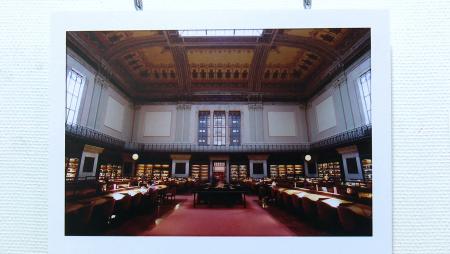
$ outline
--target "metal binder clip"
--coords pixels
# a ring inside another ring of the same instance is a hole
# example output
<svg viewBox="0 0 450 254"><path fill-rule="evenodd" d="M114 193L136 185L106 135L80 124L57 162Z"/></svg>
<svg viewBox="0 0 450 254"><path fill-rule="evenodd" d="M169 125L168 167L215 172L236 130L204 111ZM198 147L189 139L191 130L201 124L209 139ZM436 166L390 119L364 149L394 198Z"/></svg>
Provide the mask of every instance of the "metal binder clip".
<svg viewBox="0 0 450 254"><path fill-rule="evenodd" d="M142 11L143 9L143 1L141 0L134 0L134 4L137 11Z"/></svg>
<svg viewBox="0 0 450 254"><path fill-rule="evenodd" d="M311 9L312 0L303 0L304 8L305 9Z"/></svg>

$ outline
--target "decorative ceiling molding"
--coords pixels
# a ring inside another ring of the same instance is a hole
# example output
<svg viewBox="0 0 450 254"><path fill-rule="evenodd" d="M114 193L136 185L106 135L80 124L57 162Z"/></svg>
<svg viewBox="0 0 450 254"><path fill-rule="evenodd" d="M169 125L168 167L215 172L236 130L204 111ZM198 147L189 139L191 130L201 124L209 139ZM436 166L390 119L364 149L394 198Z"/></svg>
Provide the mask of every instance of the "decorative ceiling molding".
<svg viewBox="0 0 450 254"><path fill-rule="evenodd" d="M251 91L255 92L260 90L261 86L261 81L265 67L265 66L267 59L268 54L270 50L270 46L268 45L260 45L256 46L254 55L253 60L250 67L249 79L248 86L248 90Z"/></svg>
<svg viewBox="0 0 450 254"><path fill-rule="evenodd" d="M343 72L345 68L360 56L369 50L370 50L370 30L361 37L346 51L344 55L341 56L326 68L313 75L312 74L310 79L306 81L309 85L307 90L305 92L308 98L312 96L325 85L330 82L332 78L339 74Z"/></svg>
<svg viewBox="0 0 450 254"><path fill-rule="evenodd" d="M178 94L185 95L188 91L190 87L190 82L191 84L189 65L185 48L181 46L173 46L172 42L174 41L174 37L170 35L168 31L163 31L163 34L170 49L173 59L175 63L175 72L177 77L178 89Z"/></svg>
<svg viewBox="0 0 450 254"><path fill-rule="evenodd" d="M269 40L269 43L261 43L262 45L256 45L254 56L250 67L249 80L248 84L249 84L248 90L251 91L256 92L261 90L261 81L264 74L265 67L266 65L269 52L278 33L278 30L272 30L269 38L266 35L266 41Z"/></svg>
<svg viewBox="0 0 450 254"><path fill-rule="evenodd" d="M180 37L177 30L159 31L118 31L68 32L67 45L96 69L104 73L127 95L134 100L145 101L160 100L164 101L195 100L205 101L212 100L234 101L257 94L263 101L303 101L311 97L336 75L344 70L348 63L354 61L364 53L370 50L370 29L265 29L260 37L247 37L240 36L224 37Z"/></svg>

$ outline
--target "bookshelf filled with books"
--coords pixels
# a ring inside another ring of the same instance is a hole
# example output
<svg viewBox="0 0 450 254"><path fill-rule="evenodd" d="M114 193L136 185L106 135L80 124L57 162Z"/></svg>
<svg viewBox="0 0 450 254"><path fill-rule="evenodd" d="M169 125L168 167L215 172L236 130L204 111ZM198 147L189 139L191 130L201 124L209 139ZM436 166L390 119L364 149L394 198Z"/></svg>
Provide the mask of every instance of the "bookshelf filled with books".
<svg viewBox="0 0 450 254"><path fill-rule="evenodd" d="M296 180L303 177L304 175L304 170L303 165L299 164L286 164L288 165L282 164L276 165L273 164L269 166L269 168L270 178L275 179L279 179Z"/></svg>
<svg viewBox="0 0 450 254"><path fill-rule="evenodd" d="M340 163L338 162L325 162L323 163L317 163L318 173L318 177L326 181L334 181L338 182L341 181L341 174Z"/></svg>
<svg viewBox="0 0 450 254"><path fill-rule="evenodd" d="M372 160L370 159L363 159L362 162L362 166L364 177L365 182L369 184L373 183L372 182Z"/></svg>
<svg viewBox="0 0 450 254"><path fill-rule="evenodd" d="M200 165L198 164L192 164L191 169L191 177L195 180L200 180Z"/></svg>
<svg viewBox="0 0 450 254"><path fill-rule="evenodd" d="M207 164L201 164L200 167L200 180L203 181L209 181L209 165Z"/></svg>
<svg viewBox="0 0 450 254"><path fill-rule="evenodd" d="M233 182L241 181L246 179L247 177L248 179L248 169L247 165L231 164L230 167L230 180Z"/></svg>
<svg viewBox="0 0 450 254"><path fill-rule="evenodd" d="M118 179L123 177L122 165L112 164L101 164L100 167L98 179L101 181L108 179Z"/></svg>
<svg viewBox="0 0 450 254"><path fill-rule="evenodd" d="M136 174L135 172L136 177L146 178L148 180L152 179L155 180L164 180L168 178L170 173L169 170L169 165L167 164L137 164L136 167Z"/></svg>
<svg viewBox="0 0 450 254"><path fill-rule="evenodd" d="M77 174L79 167L79 158L72 158L66 157L65 160L65 177L66 181L75 181L77 176Z"/></svg>

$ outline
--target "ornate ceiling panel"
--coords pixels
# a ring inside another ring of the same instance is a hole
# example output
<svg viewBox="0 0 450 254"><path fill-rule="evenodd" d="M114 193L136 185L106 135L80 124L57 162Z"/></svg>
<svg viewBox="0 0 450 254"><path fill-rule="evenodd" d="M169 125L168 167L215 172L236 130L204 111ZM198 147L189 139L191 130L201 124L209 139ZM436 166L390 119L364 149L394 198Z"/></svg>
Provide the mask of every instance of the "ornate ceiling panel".
<svg viewBox="0 0 450 254"><path fill-rule="evenodd" d="M332 46L335 48L339 45L346 36L349 33L350 29L338 28L329 28L325 29L296 29L284 30L284 34L295 36L306 37L323 42Z"/></svg>
<svg viewBox="0 0 450 254"><path fill-rule="evenodd" d="M217 83L221 84L221 86L227 86L227 82L230 87L236 87L235 83L243 83L247 81L249 68L253 58L254 53L253 49L237 48L191 48L187 50L189 66L191 71L191 78L194 87L199 86L203 87L207 84L211 86Z"/></svg>
<svg viewBox="0 0 450 254"><path fill-rule="evenodd" d="M183 37L176 31L115 31L69 32L67 45L104 73L110 73L117 86L130 96L140 102L164 100L226 100L233 101L248 98L260 98L267 100L302 101L311 96L354 59L370 49L370 29L330 28L323 29L265 29L260 36L203 36Z"/></svg>
<svg viewBox="0 0 450 254"><path fill-rule="evenodd" d="M176 77L175 64L171 53L169 49L162 47L157 47L155 46L128 52L119 57L119 62L129 73L133 79L145 84L150 82L163 83L176 83L177 81Z"/></svg>
<svg viewBox="0 0 450 254"><path fill-rule="evenodd" d="M275 47L271 49L268 57L264 74L263 83L287 83L291 84L293 82L299 81L310 75L320 64L322 59L316 54L306 49L291 47L281 46L279 47Z"/></svg>
<svg viewBox="0 0 450 254"><path fill-rule="evenodd" d="M158 35L158 31L103 31L105 32L101 32L97 33L99 39L103 41L106 45L110 46L124 41L133 40L137 38L144 37L149 37L156 36Z"/></svg>

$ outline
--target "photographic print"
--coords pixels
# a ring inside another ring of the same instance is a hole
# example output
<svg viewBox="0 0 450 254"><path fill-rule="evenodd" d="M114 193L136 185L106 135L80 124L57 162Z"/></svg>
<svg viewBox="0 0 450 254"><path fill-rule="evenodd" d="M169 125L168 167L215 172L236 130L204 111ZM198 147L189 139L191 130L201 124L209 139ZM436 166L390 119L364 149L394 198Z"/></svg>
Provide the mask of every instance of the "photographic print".
<svg viewBox="0 0 450 254"><path fill-rule="evenodd" d="M355 246L347 253L353 253L364 246L375 246L367 251L390 251L390 207L390 111L389 60L385 23L378 25L374 14L348 12L342 20L342 12L316 12L298 16L290 12L285 13L292 18L289 22L279 16L270 21L261 20L261 14L249 15L250 21L245 25L240 15L231 13L226 21L203 25L200 16L182 25L182 14L130 18L127 24L114 22L121 14L92 19L98 23L84 22L55 25L55 85L58 92L55 119L55 146L55 167L51 182L55 183L55 208L51 213L54 217L55 249L76 246L70 253L109 249L138 251L140 246L148 244L159 250L179 251L206 243L205 250L218 245L227 246L217 252L224 253L233 246L246 250L275 251L281 242L286 242L283 249L296 244L316 246L316 250L330 251L338 244Z"/></svg>
<svg viewBox="0 0 450 254"><path fill-rule="evenodd" d="M66 129L65 225L66 235L203 236L370 236L372 232L372 172L370 28L266 29L225 29L126 31L83 31L67 33Z"/></svg>

